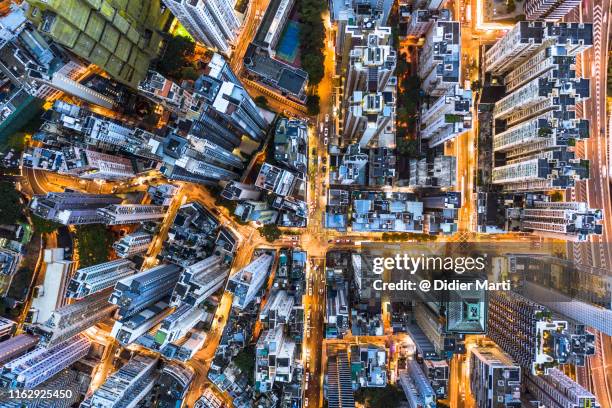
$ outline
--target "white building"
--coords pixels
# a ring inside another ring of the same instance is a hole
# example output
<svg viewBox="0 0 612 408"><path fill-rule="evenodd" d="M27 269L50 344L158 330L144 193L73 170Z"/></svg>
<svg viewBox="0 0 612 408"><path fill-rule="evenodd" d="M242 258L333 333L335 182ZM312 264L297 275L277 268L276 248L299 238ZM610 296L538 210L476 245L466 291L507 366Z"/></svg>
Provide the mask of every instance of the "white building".
<svg viewBox="0 0 612 408"><path fill-rule="evenodd" d="M230 278L226 289L234 294L233 302L233 306L239 309L244 309L254 300L256 295L265 283L271 268L274 257L268 254L262 254L248 265Z"/></svg>
<svg viewBox="0 0 612 408"><path fill-rule="evenodd" d="M167 302L162 300L148 307L136 314L121 320L115 321L110 335L118 340L122 345L127 346L161 322L171 311Z"/></svg>
<svg viewBox="0 0 612 408"><path fill-rule="evenodd" d="M192 37L198 42L227 54L231 53L231 46L236 40L238 31L240 27L240 22L236 15L233 2L229 0L164 0L164 4L170 9L173 14L187 30Z"/></svg>
<svg viewBox="0 0 612 408"><path fill-rule="evenodd" d="M36 287L34 295L31 304L29 313L31 318L31 323L42 323L48 320L54 311L64 305L66 300L65 295L69 278L72 272L73 262L65 259L64 250L61 248L47 249L44 252L44 268L45 268L43 284Z"/></svg>

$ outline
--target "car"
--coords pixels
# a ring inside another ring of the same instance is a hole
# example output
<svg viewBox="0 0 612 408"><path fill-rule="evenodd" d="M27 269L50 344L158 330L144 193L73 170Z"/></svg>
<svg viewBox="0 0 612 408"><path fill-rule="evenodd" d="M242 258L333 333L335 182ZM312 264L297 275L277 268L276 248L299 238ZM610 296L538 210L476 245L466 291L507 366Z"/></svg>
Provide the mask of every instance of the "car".
<svg viewBox="0 0 612 408"><path fill-rule="evenodd" d="M325 117L325 121L326 123L329 122L329 114L326 114Z"/></svg>
<svg viewBox="0 0 612 408"><path fill-rule="evenodd" d="M292 236L290 239L293 241L299 241L300 237L298 236Z"/></svg>
<svg viewBox="0 0 612 408"><path fill-rule="evenodd" d="M321 122L319 128L321 133L322 131L323 133L324 124L325 123Z"/></svg>
<svg viewBox="0 0 612 408"><path fill-rule="evenodd" d="M305 378L305 382L308 383L309 381L310 375L309 377L309 372L307 372Z"/></svg>
<svg viewBox="0 0 612 408"><path fill-rule="evenodd" d="M324 130L324 135L327 137L329 134L329 130L330 129L326 128Z"/></svg>
<svg viewBox="0 0 612 408"><path fill-rule="evenodd" d="M327 164L327 157L324 156L322 159L322 163L325 164Z"/></svg>
<svg viewBox="0 0 612 408"><path fill-rule="evenodd" d="M326 166L322 166L322 172L325 173L327 169Z"/></svg>
<svg viewBox="0 0 612 408"><path fill-rule="evenodd" d="M308 400L307 396L304 400L304 407L307 407L308 405Z"/></svg>
<svg viewBox="0 0 612 408"><path fill-rule="evenodd" d="M327 146L329 142L329 141L328 137L325 137L324 140L324 145Z"/></svg>
<svg viewBox="0 0 612 408"><path fill-rule="evenodd" d="M309 296L312 296L313 294L312 286L310 286L309 289Z"/></svg>

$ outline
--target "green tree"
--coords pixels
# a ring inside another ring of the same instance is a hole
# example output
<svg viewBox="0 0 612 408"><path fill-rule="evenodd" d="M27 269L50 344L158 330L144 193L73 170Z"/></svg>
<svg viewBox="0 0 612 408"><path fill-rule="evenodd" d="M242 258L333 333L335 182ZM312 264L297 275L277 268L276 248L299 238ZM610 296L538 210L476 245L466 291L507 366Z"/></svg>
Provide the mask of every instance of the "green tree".
<svg viewBox="0 0 612 408"><path fill-rule="evenodd" d="M79 256L79 263L81 268L101 263L107 261L110 254L111 247L114 240L112 232L102 225L98 224L91 224L87 225L81 225L76 227L76 234L77 248Z"/></svg>
<svg viewBox="0 0 612 408"><path fill-rule="evenodd" d="M419 150L418 141L414 139L403 138L397 140L397 150L399 155L411 158L416 158L419 154Z"/></svg>
<svg viewBox="0 0 612 408"><path fill-rule="evenodd" d="M319 114L320 110L320 98L318 94L312 94L307 97L306 103L307 111L309 115L315 115Z"/></svg>
<svg viewBox="0 0 612 408"><path fill-rule="evenodd" d="M62 226L61 224L42 218L34 214L32 214L31 218L34 230L34 231L42 234L45 233L51 233L55 231Z"/></svg>
<svg viewBox="0 0 612 408"><path fill-rule="evenodd" d="M267 224L269 225L265 225L262 227L258 228L258 232L269 242L273 242L277 240L281 237L282 234L279 228L274 224Z"/></svg>
<svg viewBox="0 0 612 408"><path fill-rule="evenodd" d="M12 182L4 181L0 183L0 197L3 197L0 201L0 224L14 224L22 217L22 206L19 194L15 188L15 186Z"/></svg>
<svg viewBox="0 0 612 408"><path fill-rule="evenodd" d="M167 39L165 50L157 65L157 69L162 75L174 78L181 78L181 69L189 64L189 58L193 56L195 48L195 44L191 38L182 36L172 36Z"/></svg>
<svg viewBox="0 0 612 408"><path fill-rule="evenodd" d="M180 73L180 78L184 80L196 80L199 76L199 74L197 70L192 66L186 66L181 68Z"/></svg>
<svg viewBox="0 0 612 408"><path fill-rule="evenodd" d="M268 108L268 101L266 97L262 95L261 95L254 97L254 101L256 104L258 106L265 109Z"/></svg>

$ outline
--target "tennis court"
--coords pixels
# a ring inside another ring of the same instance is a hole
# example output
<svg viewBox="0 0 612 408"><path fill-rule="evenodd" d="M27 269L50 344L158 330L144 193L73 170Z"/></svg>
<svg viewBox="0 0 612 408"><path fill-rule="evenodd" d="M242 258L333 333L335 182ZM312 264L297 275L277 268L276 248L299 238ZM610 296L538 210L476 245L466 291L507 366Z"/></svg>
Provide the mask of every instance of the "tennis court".
<svg viewBox="0 0 612 408"><path fill-rule="evenodd" d="M287 24L281 38L278 44L276 57L288 63L294 64L298 54L299 46L299 37L300 27L298 22L290 20Z"/></svg>

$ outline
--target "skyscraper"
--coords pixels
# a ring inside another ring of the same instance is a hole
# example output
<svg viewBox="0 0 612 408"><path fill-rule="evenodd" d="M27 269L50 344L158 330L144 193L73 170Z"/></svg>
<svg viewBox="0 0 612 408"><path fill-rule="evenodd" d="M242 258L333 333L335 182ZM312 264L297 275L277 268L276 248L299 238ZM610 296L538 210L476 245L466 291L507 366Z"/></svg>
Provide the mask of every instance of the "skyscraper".
<svg viewBox="0 0 612 408"><path fill-rule="evenodd" d="M233 306L240 309L246 308L254 299L256 295L262 287L266 280L270 270L274 257L268 254L263 254L259 256L248 265L230 278L226 289L234 294Z"/></svg>
<svg viewBox="0 0 612 408"><path fill-rule="evenodd" d="M103 194L91 194L74 192L52 193L50 192L45 195L35 196L31 202L30 207L37 216L52 221L60 223L64 225L77 225L97 223L101 223L103 219L97 212L98 209L114 204L118 204L123 200L113 195Z"/></svg>
<svg viewBox="0 0 612 408"><path fill-rule="evenodd" d="M97 214L101 217L103 223L107 225L118 225L161 220L166 214L166 207L162 206L142 204L124 204L122 205L112 205L97 210Z"/></svg>
<svg viewBox="0 0 612 408"><path fill-rule="evenodd" d="M517 230L531 232L535 234L547 237L575 241L586 241L590 234L602 234L603 227L599 222L602 218L601 210L589 209L586 202L566 202L534 201L529 203L523 208L507 208L507 221L509 230Z"/></svg>
<svg viewBox="0 0 612 408"><path fill-rule="evenodd" d="M284 325L281 324L272 329L264 331L260 336L257 342L255 356L255 389L259 392L267 392L271 391L275 381L288 383L292 381L294 366L294 361L296 350L296 343L285 337L284 330Z"/></svg>
<svg viewBox="0 0 612 408"><path fill-rule="evenodd" d="M328 350L326 384L326 397L329 408L354 408L355 404L351 380L351 372L347 350Z"/></svg>
<svg viewBox="0 0 612 408"><path fill-rule="evenodd" d="M108 303L108 297L111 292L110 287L108 289L92 294L80 300L60 308L52 312L48 320L32 327L32 331L40 336L40 343L48 347L53 346L70 338L109 317L116 308L115 305Z"/></svg>
<svg viewBox="0 0 612 408"><path fill-rule="evenodd" d="M90 348L90 342L84 335L78 335L51 348L47 348L40 346L22 356L10 361L3 366L0 378L0 382L4 387L9 389L16 388L33 388L49 379L78 360L86 356Z"/></svg>
<svg viewBox="0 0 612 408"><path fill-rule="evenodd" d="M345 95L349 98L355 91L376 92L380 92L384 91L395 70L396 62L397 57L393 48L389 44L389 37L380 34L376 31L368 33L366 43L360 46L356 46L350 50L345 88Z"/></svg>
<svg viewBox="0 0 612 408"><path fill-rule="evenodd" d="M164 0L164 4L171 10L174 15L194 39L210 48L215 48L226 54L231 53L231 47L236 40L238 31L240 28L240 20L237 18L233 2L229 0L214 0L210 1L198 0Z"/></svg>
<svg viewBox="0 0 612 408"><path fill-rule="evenodd" d="M159 0L134 0L127 2L108 0L93 2L85 0L73 0L69 3L59 0L29 0L28 18L45 34L80 57L102 68L118 81L136 88L139 82L145 78L150 61L157 56L162 37L159 32L167 17L162 15Z"/></svg>
<svg viewBox="0 0 612 408"><path fill-rule="evenodd" d="M525 377L525 385L530 394L546 407L560 407L571 408L586 407L599 408L600 404L594 395L562 372L558 369L554 368L549 371L547 375L536 376L528 373Z"/></svg>
<svg viewBox="0 0 612 408"><path fill-rule="evenodd" d="M574 56L593 45L592 23L547 23L540 21L523 21L518 23L490 48L486 51L484 59L485 70L495 76L499 76L516 68L536 51L544 46L551 45L561 45L565 47L569 56Z"/></svg>
<svg viewBox="0 0 612 408"><path fill-rule="evenodd" d="M455 137L465 131L470 129L472 117L471 113L472 95L472 91L463 89L456 83L448 88L441 97L437 99L434 103L428 106L424 107L421 117L421 138L427 140L430 148L435 147Z"/></svg>
<svg viewBox="0 0 612 408"><path fill-rule="evenodd" d="M262 141L268 124L253 100L246 91L225 60L220 54L215 54L206 69L206 73L196 80L194 84L194 95L205 103L199 120L194 123L191 133L198 137L210 140L229 150L239 145L242 135L246 135L256 141Z"/></svg>
<svg viewBox="0 0 612 408"><path fill-rule="evenodd" d="M126 235L113 244L113 248L119 257L124 258L134 255L146 252L153 238L152 235L144 232L138 232Z"/></svg>
<svg viewBox="0 0 612 408"><path fill-rule="evenodd" d="M183 302L193 306L197 306L217 291L223 284L229 272L228 266L222 263L222 259L219 256L213 255L185 268L182 273L174 289L172 297L172 304L176 306Z"/></svg>
<svg viewBox="0 0 612 408"><path fill-rule="evenodd" d="M525 12L527 20L534 20L557 21L562 18L575 8L580 5L580 0L528 0L525 4Z"/></svg>
<svg viewBox="0 0 612 408"><path fill-rule="evenodd" d="M188 304L183 304L166 317L161 323L161 325L155 334L154 339L155 342L159 348L163 348L167 344L178 340L185 336L188 332L206 316L206 311L202 308L192 306Z"/></svg>
<svg viewBox="0 0 612 408"><path fill-rule="evenodd" d="M128 276L136 273L135 265L131 261L124 259L119 259L91 266L77 270L69 283L66 296L74 298L82 298L103 290L114 286L117 281Z"/></svg>
<svg viewBox="0 0 612 408"><path fill-rule="evenodd" d="M344 128L344 133L343 137L347 143L350 141L357 141L360 147L366 147L371 142L378 145L379 139L383 133L392 133L390 128L393 126L393 116L395 101L395 95L391 92L367 93L356 90L348 102L347 113Z"/></svg>
<svg viewBox="0 0 612 408"><path fill-rule="evenodd" d="M415 360L408 360L406 370L400 370L399 375L398 382L405 394L410 408L418 408L422 407L426 408L435 407L436 401L436 395L428 379Z"/></svg>
<svg viewBox="0 0 612 408"><path fill-rule="evenodd" d="M459 76L461 68L461 36L460 23L456 21L444 21L438 20L432 24L425 38L425 46L421 51L419 56L418 75L421 79L421 87L426 94L436 97L444 95L449 89L459 82Z"/></svg>
<svg viewBox="0 0 612 408"><path fill-rule="evenodd" d="M171 311L168 303L165 297L163 299L148 305L143 309L136 313L127 317L123 317L119 320L115 322L110 334L118 340L122 345L126 346L134 342L161 322Z"/></svg>
<svg viewBox="0 0 612 408"><path fill-rule="evenodd" d="M163 264L120 280L115 285L114 290L110 296L109 302L119 306L118 314L123 318L131 316L159 300L169 296L180 275L181 269L179 266L172 264Z"/></svg>
<svg viewBox="0 0 612 408"><path fill-rule="evenodd" d="M521 369L512 359L499 348L492 344L491 346L473 348L470 352L470 365L471 369L470 378L470 389L474 396L478 406L483 407L498 408L521 407L520 393L521 377Z"/></svg>
<svg viewBox="0 0 612 408"><path fill-rule="evenodd" d="M135 354L128 363L110 376L93 394L81 404L82 408L116 407L136 405L139 402L151 391L158 376L157 368L158 362L158 358Z"/></svg>
<svg viewBox="0 0 612 408"><path fill-rule="evenodd" d="M568 323L565 321L553 320L551 312L543 306L528 299L512 291L495 291L489 293L487 335L508 354L524 371L538 375L545 373L559 364L568 362L570 356L566 346L554 346L567 343L562 338L567 336Z"/></svg>

